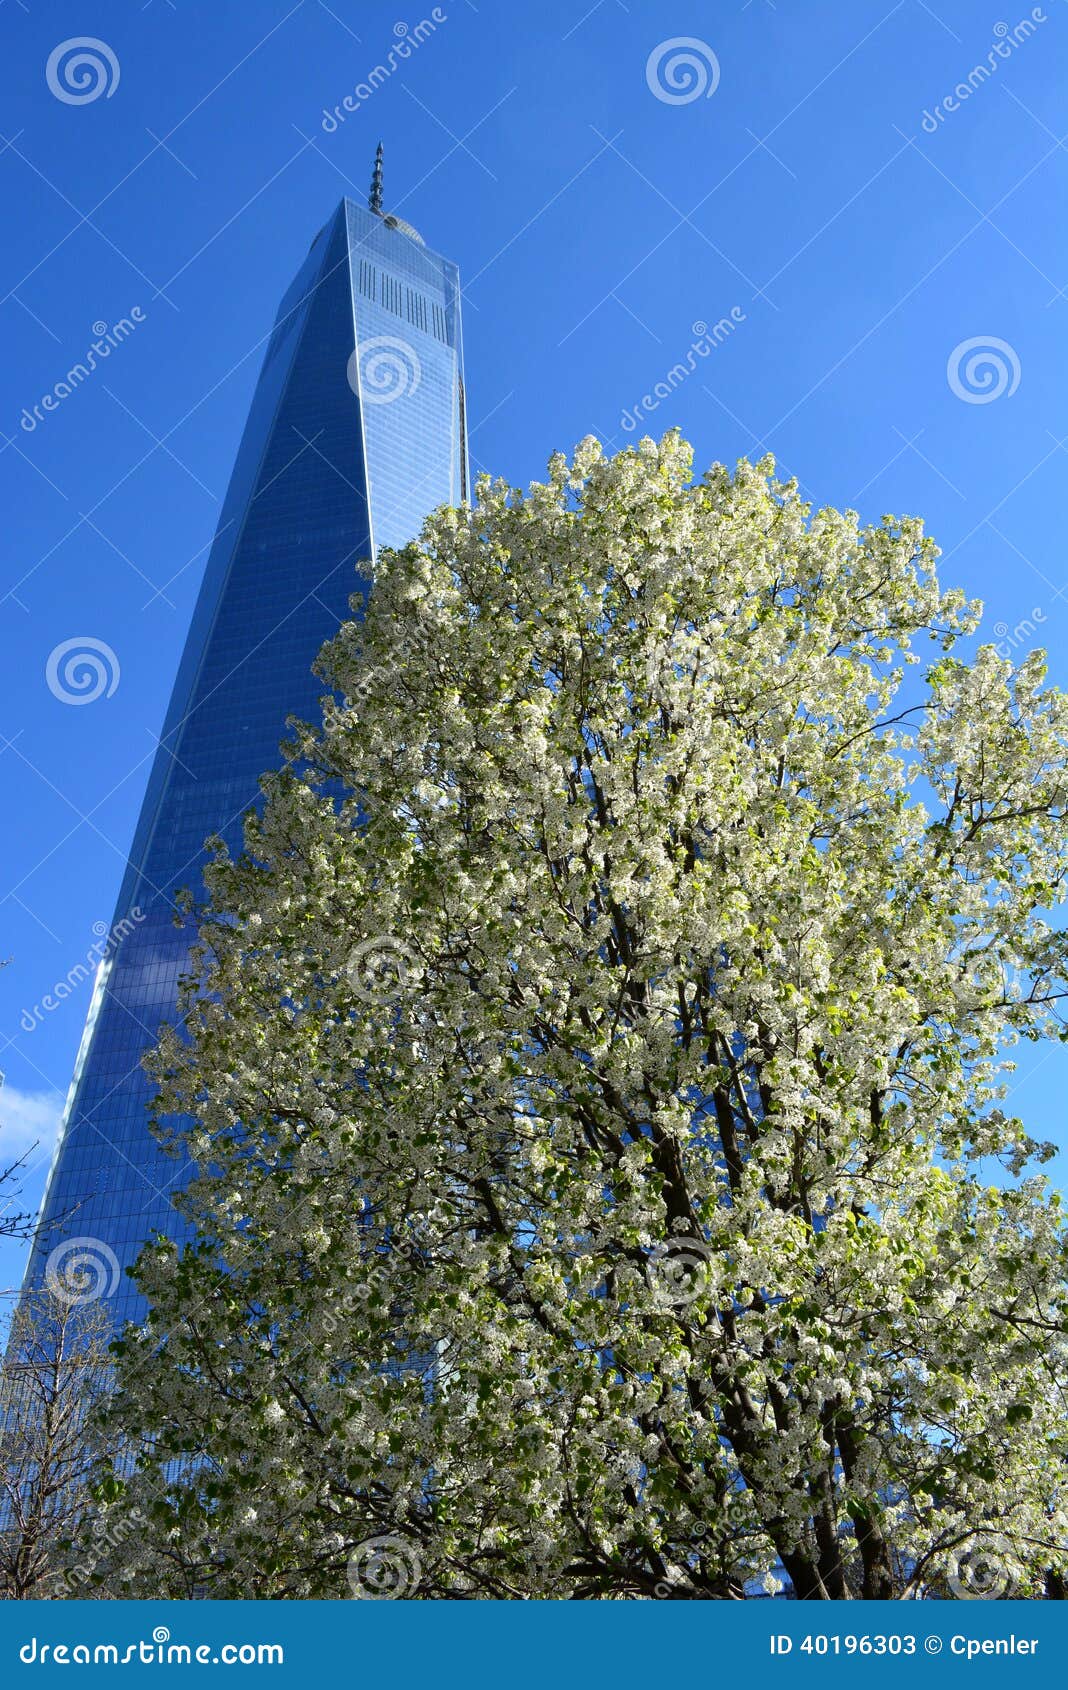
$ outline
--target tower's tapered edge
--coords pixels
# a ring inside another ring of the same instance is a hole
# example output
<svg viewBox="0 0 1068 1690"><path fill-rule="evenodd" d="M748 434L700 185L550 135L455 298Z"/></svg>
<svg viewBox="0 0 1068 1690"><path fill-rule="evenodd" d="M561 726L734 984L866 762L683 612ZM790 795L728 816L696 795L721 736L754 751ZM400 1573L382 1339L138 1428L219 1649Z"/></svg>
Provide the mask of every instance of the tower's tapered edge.
<svg viewBox="0 0 1068 1690"><path fill-rule="evenodd" d="M40 1286L50 1262L63 1275L80 1254L102 1264L114 1320L141 1317L141 1302L123 1273L151 1233L184 1237L170 1200L185 1174L152 1139L147 1121L152 1087L141 1065L162 1023L176 1021L177 984L186 964L190 934L173 926L173 894L186 885L199 892L204 838L216 833L239 846L242 814L259 799L259 775L276 765L288 715L315 718L321 688L310 668L324 641L351 615L350 597L366 579L375 549L407 543L433 507L466 499L468 486L459 285L456 265L428 248L408 224L381 209L381 154L376 162L377 202L370 210L345 199L320 232L281 304L268 344L190 629L115 911L120 941L99 972L25 1283Z"/></svg>

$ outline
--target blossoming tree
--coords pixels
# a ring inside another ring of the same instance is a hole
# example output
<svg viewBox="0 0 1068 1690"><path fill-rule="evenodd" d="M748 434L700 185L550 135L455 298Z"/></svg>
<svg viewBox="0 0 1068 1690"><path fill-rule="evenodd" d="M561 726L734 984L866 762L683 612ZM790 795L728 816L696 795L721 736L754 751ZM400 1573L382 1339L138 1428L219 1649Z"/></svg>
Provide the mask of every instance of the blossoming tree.
<svg viewBox="0 0 1068 1690"><path fill-rule="evenodd" d="M237 862L217 855L186 1039L170 1036L160 1051L161 1114L196 1122L171 1134L198 1173L181 1202L199 1232L194 1247L152 1246L138 1271L152 1317L123 1347L115 1411L130 1432L152 1434L136 1471L101 1484L115 1514L137 1507L152 1523L121 1558L129 1593L718 1598L789 1584L799 1598L1050 1593L1065 1573L1064 1232L1059 1202L1033 1164L1048 1153L1006 1109L1013 1044L1058 1037L1068 943L1055 921L1068 867L1068 699L1044 687L1040 653L1014 668L988 647L960 656L979 608L940 586L920 523L809 509L767 461L692 478L689 449L673 433L607 459L592 441L525 493L485 481L476 510L438 512L416 545L381 558L365 621L345 626L321 659L330 692L321 730L302 729Z"/></svg>

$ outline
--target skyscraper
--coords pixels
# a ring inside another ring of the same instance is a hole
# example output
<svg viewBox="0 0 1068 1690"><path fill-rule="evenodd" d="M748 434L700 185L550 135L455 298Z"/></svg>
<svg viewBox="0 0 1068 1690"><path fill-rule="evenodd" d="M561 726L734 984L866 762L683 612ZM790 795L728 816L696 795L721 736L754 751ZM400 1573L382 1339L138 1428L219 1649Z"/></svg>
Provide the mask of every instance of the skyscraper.
<svg viewBox="0 0 1068 1690"><path fill-rule="evenodd" d="M282 303L271 335L183 655L116 908L117 942L101 966L68 1097L26 1285L45 1280L108 1295L117 1322L140 1315L141 1303L123 1271L153 1231L181 1237L181 1224L169 1201L182 1172L150 1137L147 1112L152 1087L140 1064L162 1023L176 1020L177 983L186 963L188 939L173 923L173 893L198 884L205 837L216 832L239 847L242 815L258 798L258 776L277 763L287 716L314 717L322 687L310 671L320 646L350 614L349 599L375 550L411 540L429 510L467 497L467 463L458 272L455 265L428 249L410 224L383 212L380 147L367 211L346 198L318 235Z"/></svg>

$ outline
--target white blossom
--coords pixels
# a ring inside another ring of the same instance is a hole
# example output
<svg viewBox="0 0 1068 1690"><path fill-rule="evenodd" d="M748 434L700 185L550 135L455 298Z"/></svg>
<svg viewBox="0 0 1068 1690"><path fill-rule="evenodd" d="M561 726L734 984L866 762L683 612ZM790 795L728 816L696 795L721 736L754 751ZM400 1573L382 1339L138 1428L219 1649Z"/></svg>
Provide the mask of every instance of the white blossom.
<svg viewBox="0 0 1068 1690"><path fill-rule="evenodd" d="M689 451L671 434L607 459L592 439L525 493L484 480L476 509L432 517L418 545L381 557L365 622L346 625L321 659L332 698L247 828L248 860L217 859L185 1038L167 1037L157 1060L161 1113L196 1119L184 1142L199 1174L180 1202L203 1242L180 1262L146 1252L138 1277L152 1305L148 1341L120 1361L118 1410L144 1451L113 1511L159 1496L183 1523L178 1550L154 1529L139 1534L133 1593L342 1597L350 1550L383 1535L410 1550L420 1596L569 1596L732 1595L789 1581L801 1596L939 1594L969 1533L997 1525L1018 1596L1066 1576L1063 1217L1033 1162L1044 1149L1004 1107L1014 1041L1058 1037L1068 944L1057 916L1068 869L1068 706L1032 653L1016 671L990 648L961 656L979 611L935 579L935 549L918 522L809 509L767 461L690 478Z"/></svg>

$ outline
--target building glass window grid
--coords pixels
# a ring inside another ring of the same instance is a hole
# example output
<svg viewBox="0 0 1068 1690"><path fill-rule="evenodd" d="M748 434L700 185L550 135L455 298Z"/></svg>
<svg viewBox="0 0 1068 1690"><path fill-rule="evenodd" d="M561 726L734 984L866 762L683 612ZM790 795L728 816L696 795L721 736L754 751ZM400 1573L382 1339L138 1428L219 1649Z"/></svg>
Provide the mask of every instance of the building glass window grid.
<svg viewBox="0 0 1068 1690"><path fill-rule="evenodd" d="M154 1231L183 1242L187 1230L170 1201L188 1171L164 1153L148 1130L152 1085L141 1064L163 1023L172 1022L191 935L174 928L172 895L185 885L200 893L205 837L217 833L239 848L242 816L258 800L260 774L277 765L287 716L316 717L321 688L310 667L322 645L351 614L350 596L367 583L372 547L404 545L438 504L460 502L465 493L459 288L456 267L386 219L345 200L315 241L280 307L246 425L150 778L115 918L143 912L108 963L98 986L51 1173L25 1284L40 1285L51 1248L72 1236L100 1239L125 1270ZM349 373L377 338L400 339L419 377L389 403L362 402ZM125 1274L108 1306L115 1323L143 1315L142 1302Z"/></svg>

